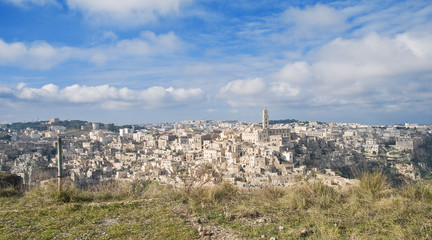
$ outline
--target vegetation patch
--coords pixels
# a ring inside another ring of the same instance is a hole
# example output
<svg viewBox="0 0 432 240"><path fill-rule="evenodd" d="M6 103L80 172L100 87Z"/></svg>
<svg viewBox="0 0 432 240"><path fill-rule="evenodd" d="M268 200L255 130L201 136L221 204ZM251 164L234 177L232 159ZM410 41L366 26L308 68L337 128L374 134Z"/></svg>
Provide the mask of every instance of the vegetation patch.
<svg viewBox="0 0 432 240"><path fill-rule="evenodd" d="M189 191L175 190L169 186L163 186L153 182L138 182L128 183L114 182L91 186L81 189L71 185L65 186L61 192L54 186L33 189L21 195L1 195L0 200L0 239L178 239L269 239L273 237L279 239L429 239L432 233L432 186L427 182L407 183L399 187L392 187L381 172L363 174L359 185L343 189L332 188L319 181L311 181L287 187L269 187L250 189L239 189L227 183L212 187L195 188Z"/></svg>

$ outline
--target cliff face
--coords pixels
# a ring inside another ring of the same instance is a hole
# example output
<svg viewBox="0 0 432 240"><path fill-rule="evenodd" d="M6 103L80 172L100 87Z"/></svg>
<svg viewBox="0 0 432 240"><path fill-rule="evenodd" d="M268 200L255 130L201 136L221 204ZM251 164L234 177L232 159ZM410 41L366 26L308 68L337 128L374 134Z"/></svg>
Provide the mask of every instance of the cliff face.
<svg viewBox="0 0 432 240"><path fill-rule="evenodd" d="M432 167L432 136L425 136L423 142L417 146L413 152L412 159L413 162L424 168L425 171L430 171Z"/></svg>
<svg viewBox="0 0 432 240"><path fill-rule="evenodd" d="M10 187L12 187L17 190L21 190L23 186L23 178L17 175L3 172L0 172L0 189L4 189Z"/></svg>
<svg viewBox="0 0 432 240"><path fill-rule="evenodd" d="M296 153L298 157L300 155L304 156L304 164L310 168L317 168L321 170L328 168L338 172L341 176L351 178L366 169L370 168L373 163L367 160L364 155L355 151L338 147L334 142L321 139L308 139L302 138L296 146Z"/></svg>

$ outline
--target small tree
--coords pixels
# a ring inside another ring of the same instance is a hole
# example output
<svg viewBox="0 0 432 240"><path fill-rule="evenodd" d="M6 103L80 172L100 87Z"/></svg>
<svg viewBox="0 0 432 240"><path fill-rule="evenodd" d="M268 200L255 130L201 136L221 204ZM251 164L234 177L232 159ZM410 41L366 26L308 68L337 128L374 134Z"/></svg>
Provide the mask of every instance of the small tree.
<svg viewBox="0 0 432 240"><path fill-rule="evenodd" d="M196 165L192 167L174 169L172 175L176 183L180 184L184 191L189 194L193 189L198 189L207 184L218 179L217 173L209 163L204 165Z"/></svg>

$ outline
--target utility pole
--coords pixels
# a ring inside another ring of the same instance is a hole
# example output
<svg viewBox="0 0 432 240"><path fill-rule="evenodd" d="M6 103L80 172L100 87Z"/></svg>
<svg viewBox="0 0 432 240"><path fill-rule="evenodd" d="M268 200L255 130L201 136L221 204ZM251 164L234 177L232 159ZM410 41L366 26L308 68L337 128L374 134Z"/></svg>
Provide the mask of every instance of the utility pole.
<svg viewBox="0 0 432 240"><path fill-rule="evenodd" d="M58 162L58 190L61 191L62 187L62 145L61 138L59 135L58 140L57 146Z"/></svg>

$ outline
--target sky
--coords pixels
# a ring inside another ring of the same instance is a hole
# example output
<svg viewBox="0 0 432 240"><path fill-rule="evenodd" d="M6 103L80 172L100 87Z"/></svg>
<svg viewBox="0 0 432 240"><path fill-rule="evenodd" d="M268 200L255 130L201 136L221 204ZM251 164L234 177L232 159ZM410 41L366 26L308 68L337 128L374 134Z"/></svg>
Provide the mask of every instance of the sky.
<svg viewBox="0 0 432 240"><path fill-rule="evenodd" d="M133 124L195 120L236 120L254 122L261 122L262 108L267 107L270 119L292 119L329 122L354 122L368 124L388 124L407 123L432 124L432 4L430 0L370 1L201 0L0 0L0 123L23 122L55 118L119 124Z"/></svg>

